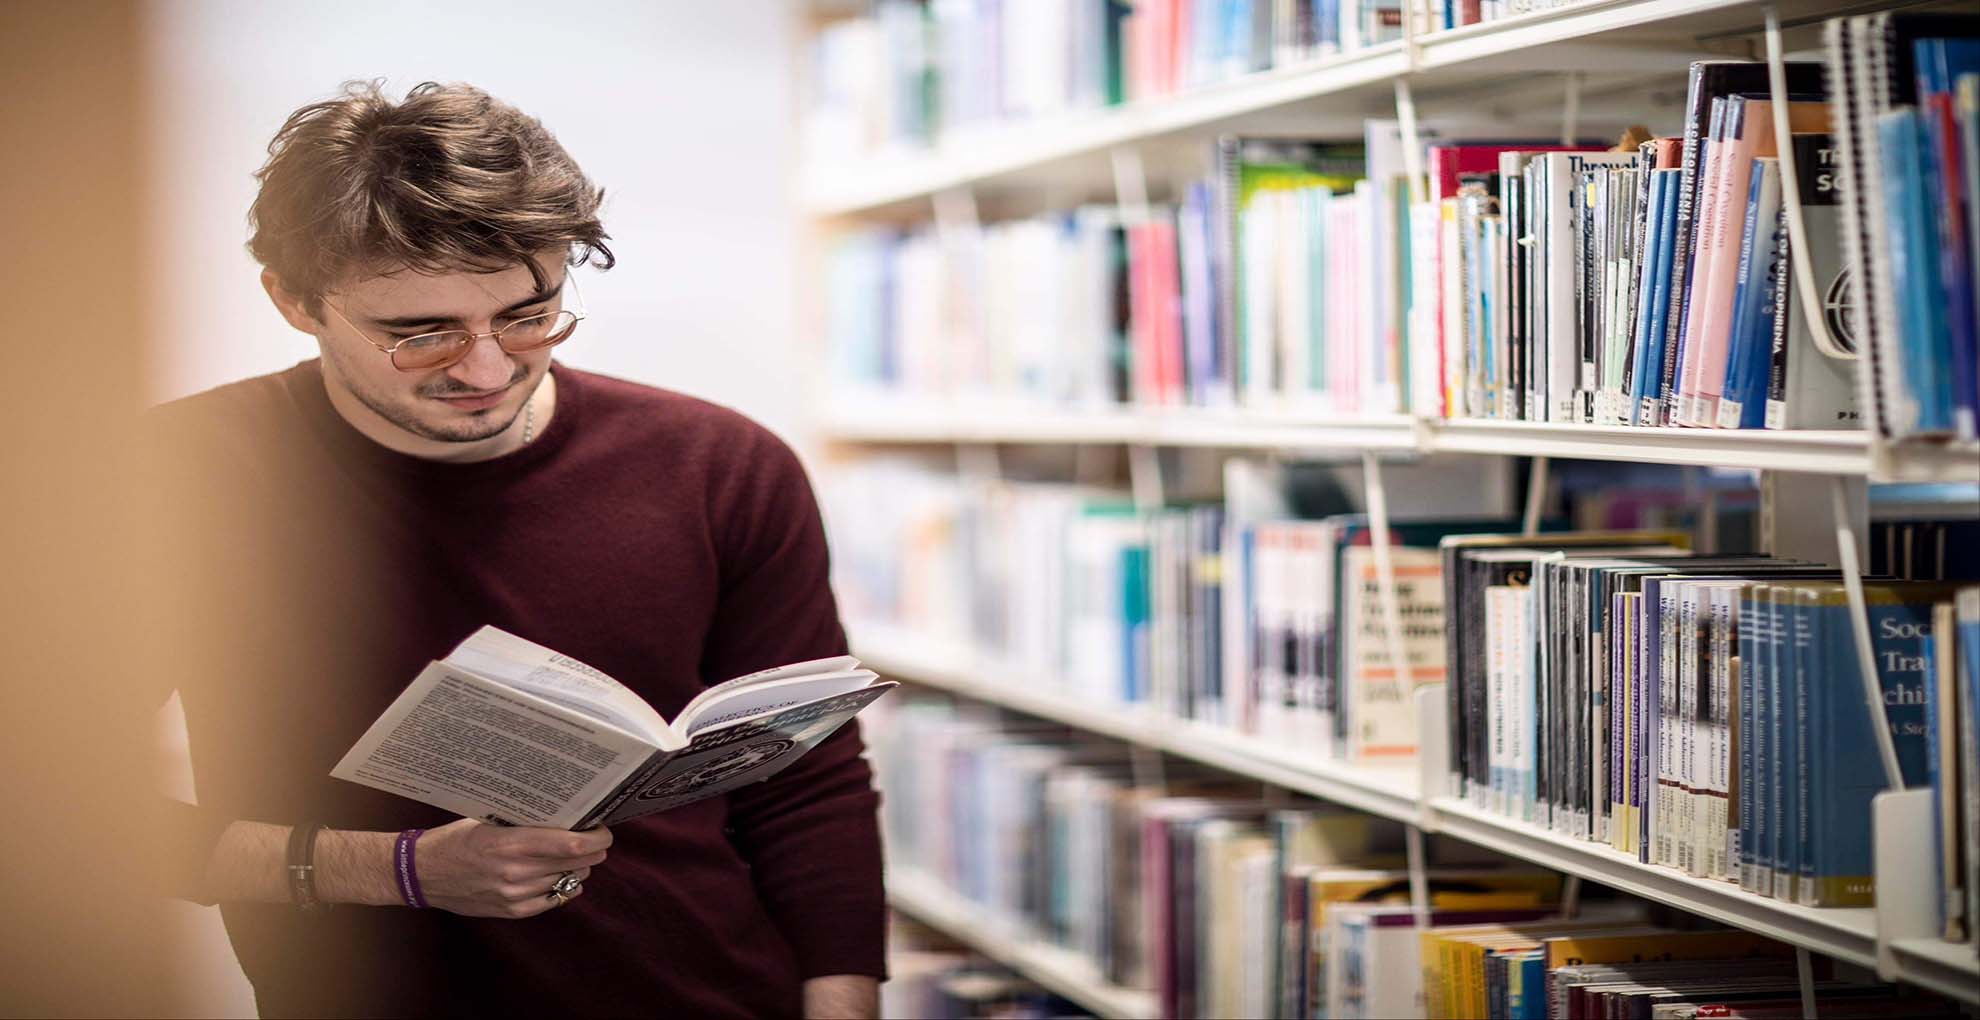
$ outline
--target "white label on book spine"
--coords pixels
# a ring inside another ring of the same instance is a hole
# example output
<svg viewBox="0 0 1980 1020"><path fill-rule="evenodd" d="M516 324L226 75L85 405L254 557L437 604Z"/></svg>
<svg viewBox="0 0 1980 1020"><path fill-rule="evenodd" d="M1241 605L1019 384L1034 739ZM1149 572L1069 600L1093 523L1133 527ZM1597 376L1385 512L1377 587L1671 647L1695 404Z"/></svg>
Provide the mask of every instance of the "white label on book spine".
<svg viewBox="0 0 1980 1020"><path fill-rule="evenodd" d="M1718 428L1729 429L1738 429L1742 414L1743 406L1741 402L1729 399L1721 398L1718 408L1716 424Z"/></svg>

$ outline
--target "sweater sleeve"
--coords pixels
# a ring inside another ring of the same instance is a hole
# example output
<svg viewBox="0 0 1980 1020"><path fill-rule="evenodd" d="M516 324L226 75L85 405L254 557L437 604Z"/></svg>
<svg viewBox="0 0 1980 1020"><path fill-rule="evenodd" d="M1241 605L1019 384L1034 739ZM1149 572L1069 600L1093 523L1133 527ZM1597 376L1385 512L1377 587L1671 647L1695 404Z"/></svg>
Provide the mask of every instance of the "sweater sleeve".
<svg viewBox="0 0 1980 1020"><path fill-rule="evenodd" d="M754 881L767 910L791 947L804 978L843 973L885 978L885 912L876 794L855 719L774 778L729 794L729 825L734 843L752 869ZM722 557L722 591L702 662L702 676L711 682L790 662L842 654L847 647L829 584L829 557L817 506L803 469L787 446L762 432L747 454L732 461L749 467L713 507Z"/></svg>

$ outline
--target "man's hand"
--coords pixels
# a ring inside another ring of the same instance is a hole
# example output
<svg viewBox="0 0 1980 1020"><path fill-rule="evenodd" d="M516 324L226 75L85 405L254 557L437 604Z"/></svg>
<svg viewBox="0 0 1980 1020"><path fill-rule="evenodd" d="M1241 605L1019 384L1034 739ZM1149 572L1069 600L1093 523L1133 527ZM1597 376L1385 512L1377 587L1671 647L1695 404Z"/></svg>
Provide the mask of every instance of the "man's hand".
<svg viewBox="0 0 1980 1020"><path fill-rule="evenodd" d="M574 872L581 881L589 877L593 867L605 861L613 836L604 826L580 832L546 828L492 826L465 818L425 833L415 848L415 862L423 894L431 906L467 916L525 919L555 907L548 895L552 884L564 872ZM568 898L582 896L582 888Z"/></svg>
<svg viewBox="0 0 1980 1020"><path fill-rule="evenodd" d="M431 906L470 916L509 918L531 917L555 906L546 894L561 872L575 872L582 882L605 857L613 835L603 827L576 833L558 829L492 826L464 819L424 832L415 848L415 865L424 897ZM204 893L209 902L291 902L285 859L289 827L236 820L225 829L207 862ZM404 903L393 868L395 833L325 830L316 837L315 887L323 902L391 906Z"/></svg>
<svg viewBox="0 0 1980 1020"><path fill-rule="evenodd" d="M878 983L874 978L861 975L833 975L806 980L803 985L803 1007L806 1020L872 1020L879 1015Z"/></svg>

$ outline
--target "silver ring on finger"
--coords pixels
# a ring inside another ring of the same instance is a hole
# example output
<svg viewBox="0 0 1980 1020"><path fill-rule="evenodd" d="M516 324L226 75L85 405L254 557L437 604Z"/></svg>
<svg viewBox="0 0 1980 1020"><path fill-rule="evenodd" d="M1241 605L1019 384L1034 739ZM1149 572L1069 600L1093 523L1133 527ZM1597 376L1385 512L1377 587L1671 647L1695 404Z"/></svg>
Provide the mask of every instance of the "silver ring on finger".
<svg viewBox="0 0 1980 1020"><path fill-rule="evenodd" d="M554 889L547 894L553 908L562 906L568 901L568 897L563 893Z"/></svg>
<svg viewBox="0 0 1980 1020"><path fill-rule="evenodd" d="M565 871L554 881L550 889L552 895L567 898L576 892L582 885L582 881L574 871Z"/></svg>

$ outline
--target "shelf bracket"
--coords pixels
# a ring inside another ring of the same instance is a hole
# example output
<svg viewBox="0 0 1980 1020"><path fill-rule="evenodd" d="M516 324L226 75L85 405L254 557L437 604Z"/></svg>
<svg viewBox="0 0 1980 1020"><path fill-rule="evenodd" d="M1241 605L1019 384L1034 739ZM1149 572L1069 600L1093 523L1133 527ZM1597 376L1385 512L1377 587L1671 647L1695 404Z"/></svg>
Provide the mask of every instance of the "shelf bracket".
<svg viewBox="0 0 1980 1020"><path fill-rule="evenodd" d="M1569 874L1564 876L1561 891L1561 915L1564 919L1573 920L1579 916L1583 880L1579 874Z"/></svg>
<svg viewBox="0 0 1980 1020"><path fill-rule="evenodd" d="M1395 106L1403 150L1404 171L1407 177L1413 203L1423 203L1429 200L1429 186L1425 175L1424 150L1420 137L1416 106L1408 76L1399 76L1394 80L1393 87Z"/></svg>
<svg viewBox="0 0 1980 1020"><path fill-rule="evenodd" d="M1892 736L1885 716L1883 693L1876 665L1850 504L1848 479L1835 475L1831 480L1831 512L1834 525L1839 567L1848 597L1850 616L1864 696L1869 707L1887 790L1900 792L1904 787Z"/></svg>
<svg viewBox="0 0 1980 1020"><path fill-rule="evenodd" d="M1415 927L1419 932L1429 928L1431 920L1431 906L1427 874L1427 854L1423 830L1412 823L1405 828L1407 867L1409 878L1411 903Z"/></svg>
<svg viewBox="0 0 1980 1020"><path fill-rule="evenodd" d="M1815 1020L1818 1016L1814 987L1813 970L1810 951L1805 947L1796 946L1796 959L1799 991L1803 1016L1811 1020Z"/></svg>
<svg viewBox="0 0 1980 1020"><path fill-rule="evenodd" d="M1377 454L1365 449L1361 454L1368 516L1385 633L1386 650L1394 669L1400 694L1406 700L1413 700L1416 675L1409 660L1395 580L1386 490Z"/></svg>
<svg viewBox="0 0 1980 1020"><path fill-rule="evenodd" d="M1564 92L1560 142L1561 146L1571 146L1576 143L1579 132L1583 78L1581 72L1571 70L1564 73Z"/></svg>
<svg viewBox="0 0 1980 1020"><path fill-rule="evenodd" d="M1117 205L1120 209L1124 225L1137 226L1148 223L1152 219L1145 167L1138 149L1131 146L1118 146L1109 151Z"/></svg>
<svg viewBox="0 0 1980 1020"><path fill-rule="evenodd" d="M1765 36L1770 92L1770 104L1781 178L1781 195L1789 238L1789 259L1796 286L1795 294L1804 308L1803 320L1809 325L1816 347L1827 357L1853 361L1859 355L1830 332L1826 315L1820 313L1826 306L1821 292L1817 289L1800 198L1799 174L1795 159L1789 115L1785 100L1788 95L1778 10L1770 4L1765 10Z"/></svg>
<svg viewBox="0 0 1980 1020"><path fill-rule="evenodd" d="M1532 457L1527 491L1522 518L1522 536L1532 536L1538 534L1540 524L1543 518L1549 482L1550 462L1547 456Z"/></svg>
<svg viewBox="0 0 1980 1020"><path fill-rule="evenodd" d="M1149 512L1161 509L1165 499L1164 480L1159 448L1144 444L1135 444L1128 447L1130 480L1134 504L1140 511Z"/></svg>

